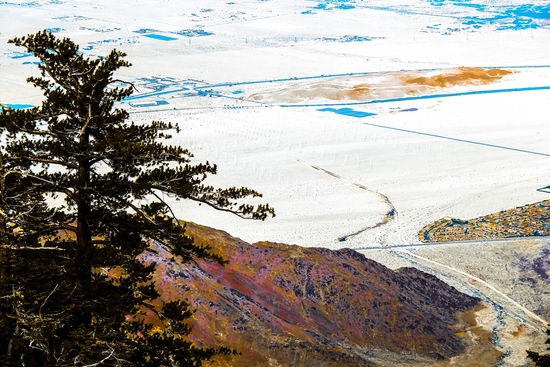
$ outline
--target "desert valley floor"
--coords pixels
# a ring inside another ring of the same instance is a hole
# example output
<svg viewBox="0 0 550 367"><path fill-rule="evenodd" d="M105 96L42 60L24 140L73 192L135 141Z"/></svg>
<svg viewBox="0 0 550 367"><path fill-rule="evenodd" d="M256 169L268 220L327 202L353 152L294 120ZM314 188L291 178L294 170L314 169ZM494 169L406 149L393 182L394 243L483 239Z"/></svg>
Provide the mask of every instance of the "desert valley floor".
<svg viewBox="0 0 550 367"><path fill-rule="evenodd" d="M465 293L482 298L488 305L478 321L492 331L494 345L504 353L501 366L528 366L524 351L528 345L543 345L545 325L550 319L550 242L547 236L502 239L478 238L466 241L422 242L419 233L424 227L442 218L467 220L550 199L550 119L550 5L543 1L435 0L300 0L170 1L134 0L116 1L11 0L0 2L0 103L19 108L40 104L41 94L25 82L25 77L38 74L37 59L6 42L11 38L46 29L76 41L86 56L99 57L114 48L124 51L133 66L121 72L117 78L134 84L137 92L121 104L136 122L158 120L177 122L181 129L172 141L193 151L196 160L217 163L220 173L207 182L217 186L250 186L265 195L257 202L267 202L276 209L277 216L264 222L249 221L188 202L173 202L178 217L228 232L248 242L267 241L333 249L352 248L391 268L411 266L433 274ZM550 218L533 217L542 232L550 229Z"/></svg>

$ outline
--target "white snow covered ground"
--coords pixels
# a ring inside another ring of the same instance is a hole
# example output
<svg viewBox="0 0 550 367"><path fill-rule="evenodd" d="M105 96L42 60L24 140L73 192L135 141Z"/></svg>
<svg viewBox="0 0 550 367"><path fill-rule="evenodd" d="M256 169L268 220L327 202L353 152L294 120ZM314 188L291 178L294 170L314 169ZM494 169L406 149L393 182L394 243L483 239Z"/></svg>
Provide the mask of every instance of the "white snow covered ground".
<svg viewBox="0 0 550 367"><path fill-rule="evenodd" d="M6 40L47 28L60 37L69 37L79 43L85 55L100 56L115 47L127 53L132 67L119 73L119 78L134 82L139 92L123 104L137 121L159 119L177 122L183 129L174 141L191 149L198 159L218 163L219 174L209 182L222 186L248 186L265 194L263 200L276 208L277 216L264 222L248 221L192 203L174 202L176 212L181 218L218 228L250 242L265 240L311 246L359 248L418 242L418 230L429 222L446 216L466 219L549 198L537 189L550 185L549 111L550 93L550 5L543 1L434 0L372 1L363 0L173 1L132 0L112 1L8 0L0 3L0 102L18 107L40 103L40 92L24 82L27 76L37 74L36 60ZM488 84L477 83L445 87L410 87L404 79L456 72L461 67L497 68L514 72ZM354 99L348 91L362 85L362 96Z"/></svg>

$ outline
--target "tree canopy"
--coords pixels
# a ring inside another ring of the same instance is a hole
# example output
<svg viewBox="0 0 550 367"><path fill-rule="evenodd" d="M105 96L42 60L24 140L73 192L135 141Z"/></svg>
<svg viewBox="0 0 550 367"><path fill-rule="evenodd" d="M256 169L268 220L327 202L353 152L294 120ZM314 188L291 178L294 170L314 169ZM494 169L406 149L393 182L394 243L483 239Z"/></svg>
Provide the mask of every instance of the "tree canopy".
<svg viewBox="0 0 550 367"><path fill-rule="evenodd" d="M2 106L0 118L0 360L7 366L197 366L217 353L232 353L227 349L197 349L184 338L191 331L186 321L193 312L185 302L173 301L158 307L153 301L159 297L152 280L155 264L145 265L136 257L145 251L150 251L150 240L170 248L174 261L191 261L199 257L221 262L225 260L209 251L209 247L197 246L185 232L185 225L178 221L165 198L188 199L250 219L263 220L275 211L267 204L253 205L242 203L242 198L262 196L258 192L244 187L216 188L204 183L207 176L216 174L216 165L208 163L191 164L192 153L182 147L165 144L171 133L181 133L177 125L165 122L137 123L130 121L129 113L116 104L133 93L132 85L115 79L114 74L118 69L129 66L124 53L114 50L102 58L86 58L69 38L59 39L50 33L44 31L24 37L11 39L10 43L23 47L39 59L40 76L26 79L45 94L41 105L30 109L18 110ZM147 310L154 313L161 327L154 328L139 316Z"/></svg>

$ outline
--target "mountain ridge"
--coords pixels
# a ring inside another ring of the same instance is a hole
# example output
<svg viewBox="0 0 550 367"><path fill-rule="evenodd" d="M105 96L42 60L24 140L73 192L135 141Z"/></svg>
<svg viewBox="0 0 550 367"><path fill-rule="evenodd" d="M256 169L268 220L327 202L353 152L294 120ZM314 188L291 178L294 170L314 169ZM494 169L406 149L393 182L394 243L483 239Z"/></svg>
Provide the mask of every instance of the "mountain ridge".
<svg viewBox="0 0 550 367"><path fill-rule="evenodd" d="M350 249L332 250L321 248L310 248L266 242L249 244L224 232L187 222L187 233L199 244L212 246L212 251L231 261L226 266L201 260L194 263L182 264L170 261L171 255L160 246L154 245L157 253L144 255L143 260L158 263L157 286L161 292L163 300L178 298L187 300L197 310L193 317L191 338L198 346L224 346L236 349L243 354L233 358L232 365L261 366L271 365L302 366L314 364L321 366L371 366L384 365L382 355L426 364L444 362L466 353L468 326L456 315L470 311L481 304L479 299L461 293L434 276L412 268L404 268L394 271ZM226 360L218 363L225 365L230 362Z"/></svg>

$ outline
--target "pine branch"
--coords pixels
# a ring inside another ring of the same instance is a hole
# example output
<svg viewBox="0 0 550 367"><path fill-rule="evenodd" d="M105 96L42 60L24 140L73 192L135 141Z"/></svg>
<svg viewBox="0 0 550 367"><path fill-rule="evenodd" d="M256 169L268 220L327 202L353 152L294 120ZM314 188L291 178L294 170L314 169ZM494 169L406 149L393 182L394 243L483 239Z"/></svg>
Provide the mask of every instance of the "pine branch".
<svg viewBox="0 0 550 367"><path fill-rule="evenodd" d="M98 366L102 364L113 357L115 350L112 348L110 348L110 353L109 355L98 362L96 363L85 365L81 366L84 367L93 367Z"/></svg>
<svg viewBox="0 0 550 367"><path fill-rule="evenodd" d="M42 309L48 300L51 296L57 289L59 285L60 284L56 284L56 286L54 288L46 298L42 304L39 309L39 318L42 319Z"/></svg>
<svg viewBox="0 0 550 367"><path fill-rule="evenodd" d="M40 163L45 163L63 166L64 167L74 169L78 169L78 165L70 163L69 162L50 159L35 157L26 157L24 158L30 161ZM21 159L23 158L18 158Z"/></svg>
<svg viewBox="0 0 550 367"><path fill-rule="evenodd" d="M17 250L33 250L54 251L65 251L67 250L62 248L56 247L43 247L23 246L19 246L3 244L1 246L0 244L0 248L4 249Z"/></svg>
<svg viewBox="0 0 550 367"><path fill-rule="evenodd" d="M153 190L150 190L150 193L156 197L169 211L171 214L173 220L181 227L181 225L171 207Z"/></svg>
<svg viewBox="0 0 550 367"><path fill-rule="evenodd" d="M253 219L255 218L248 217L238 212L237 212L230 208L226 208L218 206L215 204L206 200L190 196L190 197L187 198L192 201L198 202L201 204L205 204L213 208L218 211L227 212L235 215L243 219Z"/></svg>
<svg viewBox="0 0 550 367"><path fill-rule="evenodd" d="M77 229L77 227L76 226L66 225L56 225L58 226L49 227L39 231L35 232L36 235L42 236L48 233L55 232L61 230L69 231L75 233L76 233Z"/></svg>

